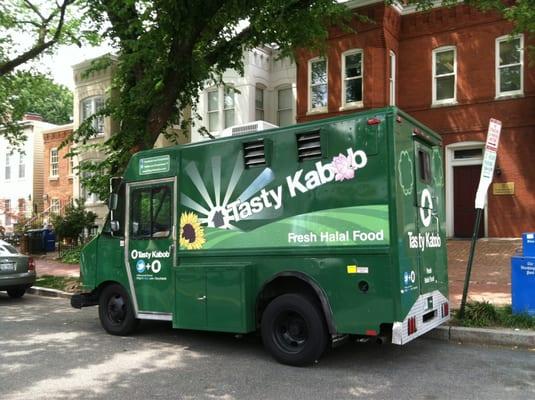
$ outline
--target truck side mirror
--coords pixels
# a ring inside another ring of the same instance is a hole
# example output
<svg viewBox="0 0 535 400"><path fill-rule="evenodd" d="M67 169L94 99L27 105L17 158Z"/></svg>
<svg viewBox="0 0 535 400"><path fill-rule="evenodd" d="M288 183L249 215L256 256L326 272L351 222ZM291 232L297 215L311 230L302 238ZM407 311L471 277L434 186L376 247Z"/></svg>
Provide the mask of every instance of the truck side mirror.
<svg viewBox="0 0 535 400"><path fill-rule="evenodd" d="M120 225L119 221L115 220L111 220L110 223L110 227L112 232L118 232L120 229Z"/></svg>
<svg viewBox="0 0 535 400"><path fill-rule="evenodd" d="M118 201L118 194L116 193L111 193L109 198L108 205L109 209L111 210L115 210L117 209Z"/></svg>

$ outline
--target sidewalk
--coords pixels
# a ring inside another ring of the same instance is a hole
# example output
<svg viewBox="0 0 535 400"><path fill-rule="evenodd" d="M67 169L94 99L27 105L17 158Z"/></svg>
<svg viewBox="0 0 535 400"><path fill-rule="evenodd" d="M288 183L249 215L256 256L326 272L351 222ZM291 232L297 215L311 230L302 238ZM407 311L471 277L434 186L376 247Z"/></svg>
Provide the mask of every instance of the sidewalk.
<svg viewBox="0 0 535 400"><path fill-rule="evenodd" d="M510 257L515 254L516 250L521 248L522 244L521 239L494 239L481 239L477 242L468 295L468 300L487 301L496 305L511 304L511 274ZM471 242L470 240L448 240L447 246L448 250L448 257L450 301L453 308L458 308L461 302L464 282Z"/></svg>
<svg viewBox="0 0 535 400"><path fill-rule="evenodd" d="M510 257L515 254L516 249L521 248L521 240L497 239L480 239L477 244L469 291L469 300L485 300L497 305L511 304L511 299ZM471 240L448 240L447 245L448 254L450 299L453 308L459 308L461 300L465 275ZM55 260L57 253L49 253L46 255L34 256L38 275L53 275L79 277L79 264L65 264Z"/></svg>
<svg viewBox="0 0 535 400"><path fill-rule="evenodd" d="M79 277L79 264L69 264L63 263L55 258L59 257L58 256L58 252L48 253L45 255L33 255L32 257L34 258L36 266L36 272L38 276L49 275L58 276Z"/></svg>

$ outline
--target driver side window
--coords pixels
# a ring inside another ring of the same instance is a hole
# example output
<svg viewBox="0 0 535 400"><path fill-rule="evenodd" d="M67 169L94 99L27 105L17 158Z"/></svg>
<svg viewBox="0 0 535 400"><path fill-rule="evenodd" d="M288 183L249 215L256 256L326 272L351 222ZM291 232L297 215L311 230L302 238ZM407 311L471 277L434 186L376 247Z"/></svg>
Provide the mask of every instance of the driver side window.
<svg viewBox="0 0 535 400"><path fill-rule="evenodd" d="M157 187L134 189L132 192L132 205L130 231L132 238L140 239L169 237L171 232L172 222L171 192L169 186L161 186Z"/></svg>

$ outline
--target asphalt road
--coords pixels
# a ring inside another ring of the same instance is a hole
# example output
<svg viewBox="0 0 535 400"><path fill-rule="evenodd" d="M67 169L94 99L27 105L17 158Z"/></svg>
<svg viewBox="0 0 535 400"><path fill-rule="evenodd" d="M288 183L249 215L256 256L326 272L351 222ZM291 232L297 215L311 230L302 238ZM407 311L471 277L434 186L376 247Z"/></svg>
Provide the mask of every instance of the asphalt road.
<svg viewBox="0 0 535 400"><path fill-rule="evenodd" d="M453 344L421 338L403 347L388 345L349 343L330 352L316 365L306 368L296 368L279 365L265 352L258 337L251 335L236 339L233 335L173 330L169 323L145 322L134 336L124 338L108 335L100 328L96 307L79 310L71 309L66 299L54 299L28 295L19 300L10 299L4 292L0 292L0 399L184 399L395 399L535 399L535 351Z"/></svg>

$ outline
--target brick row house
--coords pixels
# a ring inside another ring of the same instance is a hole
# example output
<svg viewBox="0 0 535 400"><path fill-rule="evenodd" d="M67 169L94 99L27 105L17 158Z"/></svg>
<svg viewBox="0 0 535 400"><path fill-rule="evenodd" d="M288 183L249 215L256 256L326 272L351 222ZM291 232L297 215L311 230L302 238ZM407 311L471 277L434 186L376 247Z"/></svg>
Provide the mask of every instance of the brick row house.
<svg viewBox="0 0 535 400"><path fill-rule="evenodd" d="M503 126L494 182L502 185L492 185L480 235L492 237L518 237L522 232L535 230L535 169L529 167L532 153L535 149L535 67L529 66L528 53L529 38L523 34L511 36L513 26L496 13L483 13L462 4L451 8L438 7L426 12L418 12L413 6L386 5L381 1L350 1L347 6L374 22L363 23L355 18L352 23L355 31L351 32L335 27L331 28L325 55L302 49L296 53L297 73L297 122L303 122L372 108L395 105L442 135L445 147L446 207L448 236L471 237L474 218L474 199L481 168L484 147L489 118L501 119Z"/></svg>
<svg viewBox="0 0 535 400"><path fill-rule="evenodd" d="M48 217L52 214L62 214L66 206L72 203L73 194L74 162L73 158L66 157L70 150L70 146L61 146L64 141L72 134L73 128L73 124L67 124L43 131L44 149L44 190L43 199L45 216Z"/></svg>
<svg viewBox="0 0 535 400"><path fill-rule="evenodd" d="M26 138L19 148L13 149L6 139L0 135L0 226L4 232L11 233L14 229L14 225L18 223L21 218L26 220L43 211L43 203L44 185L43 174L44 152L43 131L55 127L55 125L45 122L39 115L27 113L19 124Z"/></svg>

